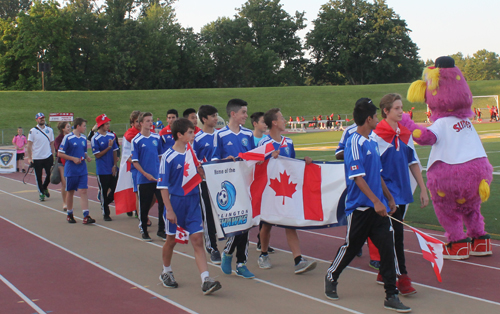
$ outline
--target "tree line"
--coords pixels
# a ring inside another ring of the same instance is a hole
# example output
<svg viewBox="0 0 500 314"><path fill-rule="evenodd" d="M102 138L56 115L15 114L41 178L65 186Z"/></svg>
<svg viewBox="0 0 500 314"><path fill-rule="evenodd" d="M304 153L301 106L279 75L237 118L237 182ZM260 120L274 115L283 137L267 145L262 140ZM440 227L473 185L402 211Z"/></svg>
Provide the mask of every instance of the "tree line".
<svg viewBox="0 0 500 314"><path fill-rule="evenodd" d="M314 27L303 40L296 34L307 26L303 11L292 15L285 11L279 0L249 0L237 9L233 17L221 17L203 27L199 33L181 26L176 19L173 4L176 0L107 0L100 6L93 0L71 0L63 7L53 0L2 0L0 8L0 90L41 90L41 77L37 70L37 63L50 63L51 69L46 76L45 86L50 90L111 90L280 86L292 85L367 84L409 82L420 76L424 62L418 58L418 46L410 39L408 25L382 0L331 0L322 6L317 19L312 22ZM496 63L498 69L498 55L493 53Z"/></svg>

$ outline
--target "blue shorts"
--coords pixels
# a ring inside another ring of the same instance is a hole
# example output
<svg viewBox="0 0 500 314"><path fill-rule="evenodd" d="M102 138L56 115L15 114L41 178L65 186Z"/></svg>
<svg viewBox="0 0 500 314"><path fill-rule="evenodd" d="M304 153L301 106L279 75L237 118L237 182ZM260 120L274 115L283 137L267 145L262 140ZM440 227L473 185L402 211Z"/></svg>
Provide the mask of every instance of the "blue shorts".
<svg viewBox="0 0 500 314"><path fill-rule="evenodd" d="M165 222L165 231L167 235L176 235L177 226L178 225L189 232L191 234L197 233L203 231L203 224L201 212L200 201L200 194L194 194L192 195L184 196L170 195L170 201L175 213L177 217L177 224L173 224L166 220L166 209L163 214Z"/></svg>
<svg viewBox="0 0 500 314"><path fill-rule="evenodd" d="M133 191L134 193L138 192L137 181L137 176L138 170L134 169L131 170L133 182Z"/></svg>
<svg viewBox="0 0 500 314"><path fill-rule="evenodd" d="M66 191L76 191L79 189L88 189L88 176L86 175L82 175L80 176L76 176L66 177Z"/></svg>

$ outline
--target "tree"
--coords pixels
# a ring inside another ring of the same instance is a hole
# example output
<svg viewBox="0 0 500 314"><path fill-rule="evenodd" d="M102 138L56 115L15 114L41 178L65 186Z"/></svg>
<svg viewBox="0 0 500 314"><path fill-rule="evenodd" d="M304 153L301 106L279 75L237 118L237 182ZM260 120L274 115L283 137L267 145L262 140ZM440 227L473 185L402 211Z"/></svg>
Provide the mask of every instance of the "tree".
<svg viewBox="0 0 500 314"><path fill-rule="evenodd" d="M500 78L500 73L499 58L498 54L483 49L478 51L474 53L472 57L467 57L465 68L464 75L467 80L471 81L492 80Z"/></svg>
<svg viewBox="0 0 500 314"><path fill-rule="evenodd" d="M9 18L14 19L19 13L23 11L24 12L28 11L31 5L32 5L32 1L30 0L3 0L1 1L0 2L0 18L4 19L8 19Z"/></svg>
<svg viewBox="0 0 500 314"><path fill-rule="evenodd" d="M314 29L306 35L307 45L311 50L314 63L311 67L311 72L316 82L329 82L335 84L360 84L406 82L410 81L419 76L421 70L418 59L417 46L411 41L406 23L386 4L385 0L375 0L374 4L363 0L332 0L322 6L318 18L313 21Z"/></svg>

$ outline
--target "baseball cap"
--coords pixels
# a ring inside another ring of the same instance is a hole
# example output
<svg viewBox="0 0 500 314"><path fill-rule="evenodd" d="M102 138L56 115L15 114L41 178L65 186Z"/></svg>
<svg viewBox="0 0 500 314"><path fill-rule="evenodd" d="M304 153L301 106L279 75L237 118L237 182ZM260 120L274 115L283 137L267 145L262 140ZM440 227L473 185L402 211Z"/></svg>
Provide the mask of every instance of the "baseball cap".
<svg viewBox="0 0 500 314"><path fill-rule="evenodd" d="M96 121L98 128L102 126L104 124L112 120L108 118L105 114L102 114L97 117L96 116Z"/></svg>
<svg viewBox="0 0 500 314"><path fill-rule="evenodd" d="M40 112L36 114L35 118L37 119L45 117L43 113Z"/></svg>

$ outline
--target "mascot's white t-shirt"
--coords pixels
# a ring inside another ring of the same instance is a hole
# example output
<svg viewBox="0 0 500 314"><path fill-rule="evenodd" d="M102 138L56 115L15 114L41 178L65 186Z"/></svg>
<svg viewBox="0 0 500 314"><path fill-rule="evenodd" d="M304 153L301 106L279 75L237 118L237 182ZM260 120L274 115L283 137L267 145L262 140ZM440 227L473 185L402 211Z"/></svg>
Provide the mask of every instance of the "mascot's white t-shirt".
<svg viewBox="0 0 500 314"><path fill-rule="evenodd" d="M428 129L436 135L437 139L436 143L432 146L427 166L428 170L435 161L441 161L448 164L460 164L478 158L487 157L486 153L483 147L479 137L474 127L469 119L460 119L456 117L445 117L435 121Z"/></svg>

